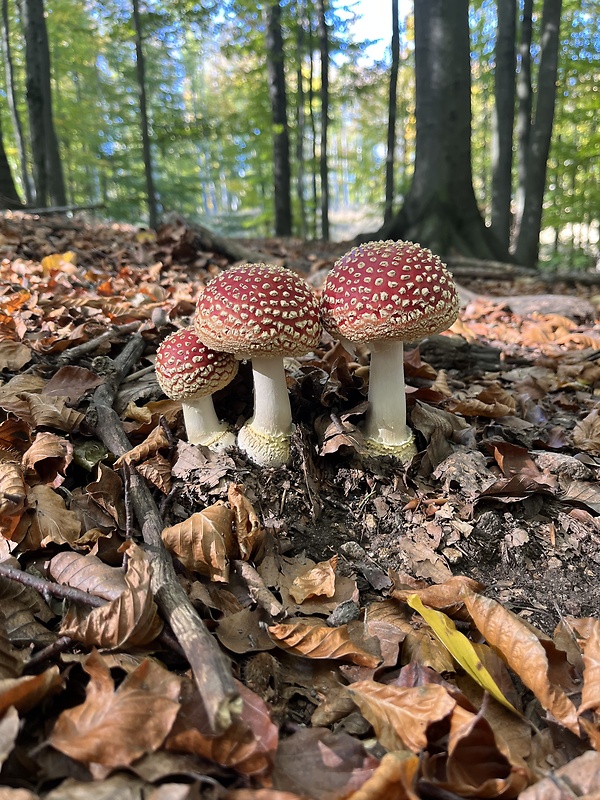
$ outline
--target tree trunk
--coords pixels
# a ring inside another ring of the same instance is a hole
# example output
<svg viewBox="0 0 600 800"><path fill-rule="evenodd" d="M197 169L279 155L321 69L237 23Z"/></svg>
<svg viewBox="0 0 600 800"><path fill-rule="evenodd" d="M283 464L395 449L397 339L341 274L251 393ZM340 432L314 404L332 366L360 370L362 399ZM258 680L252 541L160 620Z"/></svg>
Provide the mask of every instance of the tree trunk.
<svg viewBox="0 0 600 800"><path fill-rule="evenodd" d="M317 239L317 212L318 204L317 167L317 139L315 113L314 102L315 104L314 71L314 37L312 20L309 15L308 19L309 27L309 90L308 95L312 153L311 166L312 213L311 218L312 239Z"/></svg>
<svg viewBox="0 0 600 800"><path fill-rule="evenodd" d="M281 7L278 1L267 6L266 46L268 83L272 117L274 199L275 225L276 236L290 236L292 232L290 151L287 112L287 98L284 67L284 51L281 24Z"/></svg>
<svg viewBox="0 0 600 800"><path fill-rule="evenodd" d="M440 0L421 0L414 6L416 87L416 149L413 179L403 207L376 235L381 238L407 239L418 242L441 254L456 252L466 255L507 261L508 254L485 225L477 205L473 188L471 162L471 86L468 0L455 0L451 3Z"/></svg>
<svg viewBox="0 0 600 800"><path fill-rule="evenodd" d="M14 73L9 32L8 0L2 0L2 51L5 63L5 76L7 97L12 121L19 160L21 177L27 203L31 204L33 200L32 189L27 168L27 160L24 135L16 100L14 84Z"/></svg>
<svg viewBox="0 0 600 800"><path fill-rule="evenodd" d="M396 136L397 104L397 89L400 53L399 18L398 0L392 0L392 17L391 64L388 109L388 119L387 142L384 223L388 223L392 218L395 189L395 158Z"/></svg>
<svg viewBox="0 0 600 800"><path fill-rule="evenodd" d="M326 19L325 0L316 0L316 6L318 22L318 34L321 68L321 88L320 92L321 104L320 167L321 199L321 234L323 240L328 241L330 236L329 221L329 192L328 155L329 74L329 34Z"/></svg>
<svg viewBox="0 0 600 800"><path fill-rule="evenodd" d="M13 179L5 152L2 134L1 121L0 122L0 209L18 209L21 205Z"/></svg>
<svg viewBox="0 0 600 800"><path fill-rule="evenodd" d="M514 238L518 237L523 214L527 171L527 162L531 121L532 105L531 60L533 0L524 0L521 24L521 32L518 50L519 69L517 80L517 92L518 104L516 124L517 162L517 185L515 201Z"/></svg>
<svg viewBox="0 0 600 800"><path fill-rule="evenodd" d="M512 153L515 97L515 51L516 29L516 0L497 0L498 16L497 37L496 41L494 84L495 100L492 127L492 187L491 228L501 244L508 249L510 243L512 180Z"/></svg>
<svg viewBox="0 0 600 800"><path fill-rule="evenodd" d="M305 193L304 137L305 133L305 97L303 72L304 40L304 23L301 17L303 10L301 4L298 4L298 13L299 17L296 24L296 58L297 62L296 125L297 129L296 136L296 160L297 164L296 185L296 192L300 225L299 233L302 239L307 239L307 227Z"/></svg>
<svg viewBox="0 0 600 800"><path fill-rule="evenodd" d="M556 94L556 82L558 66L559 34L562 0L544 0L542 19L541 44L541 53L537 84L535 118L530 135L527 162L527 170L523 210L515 254L517 262L529 266L534 266L538 260L543 201L546 184L547 162L553 125Z"/></svg>
<svg viewBox="0 0 600 800"><path fill-rule="evenodd" d="M142 42L142 30L139 9L139 0L132 0L133 18L135 35L136 67L140 113L141 135L147 198L148 218L150 228L156 229L158 221L157 201L153 175L153 169L147 107L145 72L145 63Z"/></svg>

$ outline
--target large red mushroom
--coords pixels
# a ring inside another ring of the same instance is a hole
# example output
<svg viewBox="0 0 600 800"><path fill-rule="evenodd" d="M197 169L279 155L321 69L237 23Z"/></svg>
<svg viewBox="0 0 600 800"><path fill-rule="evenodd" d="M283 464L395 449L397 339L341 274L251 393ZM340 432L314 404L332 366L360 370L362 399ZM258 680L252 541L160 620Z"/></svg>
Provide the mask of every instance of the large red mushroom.
<svg viewBox="0 0 600 800"><path fill-rule="evenodd" d="M321 332L318 301L309 286L298 274L285 268L262 264L251 264L228 269L208 284L198 300L195 318L196 333L208 347L234 354L239 359L252 361L254 385L254 413L238 433L238 445L253 461L262 466L278 467L289 461L292 418L283 363L283 357L304 355L319 344Z"/></svg>
<svg viewBox="0 0 600 800"><path fill-rule="evenodd" d="M231 354L213 351L205 346L192 328L188 327L174 332L163 341L157 351L155 366L157 380L164 393L171 399L181 400L188 441L192 444L200 444L216 451L220 451L235 444L235 437L226 425L218 420L211 395L228 384L237 373L239 364Z"/></svg>
<svg viewBox="0 0 600 800"><path fill-rule="evenodd" d="M458 318L459 300L452 276L440 259L429 250L411 242L386 240L366 243L352 249L336 262L325 281L321 304L323 325L331 334L369 347L371 355L369 382L369 408L363 431L368 448L375 454L388 454L406 463L415 453L414 436L407 425L403 359L403 342L411 342L447 329Z"/></svg>

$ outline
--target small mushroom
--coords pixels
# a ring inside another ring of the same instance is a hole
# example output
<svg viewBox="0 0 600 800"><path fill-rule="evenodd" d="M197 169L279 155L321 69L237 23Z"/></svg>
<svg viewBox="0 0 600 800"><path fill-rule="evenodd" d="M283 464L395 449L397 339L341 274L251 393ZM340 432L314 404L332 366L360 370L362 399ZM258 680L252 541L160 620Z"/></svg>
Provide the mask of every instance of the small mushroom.
<svg viewBox="0 0 600 800"><path fill-rule="evenodd" d="M195 318L196 333L207 346L234 354L239 359L252 359L254 386L254 414L238 433L238 446L256 463L262 466L278 467L286 463L290 456L290 440L293 426L283 362L284 356L303 355L319 344L321 332L318 301L309 286L298 274L285 268L262 264L251 264L228 269L208 284L198 300Z"/></svg>
<svg viewBox="0 0 600 800"><path fill-rule="evenodd" d="M403 359L403 342L411 342L447 329L458 318L459 300L452 276L440 259L429 250L411 242L387 240L366 243L351 250L338 260L327 276L323 288L321 306L323 326L333 335L357 343L367 344L371 353L369 385L369 407L363 433L368 447L374 454L388 454L406 463L416 452L413 433L407 425Z"/></svg>
<svg viewBox="0 0 600 800"><path fill-rule="evenodd" d="M231 354L213 351L205 346L192 328L188 327L172 333L162 342L157 351L155 367L157 380L164 393L171 399L181 400L188 441L192 444L201 444L215 451L221 451L235 444L235 437L228 427L217 418L211 395L228 384L237 373L239 364Z"/></svg>

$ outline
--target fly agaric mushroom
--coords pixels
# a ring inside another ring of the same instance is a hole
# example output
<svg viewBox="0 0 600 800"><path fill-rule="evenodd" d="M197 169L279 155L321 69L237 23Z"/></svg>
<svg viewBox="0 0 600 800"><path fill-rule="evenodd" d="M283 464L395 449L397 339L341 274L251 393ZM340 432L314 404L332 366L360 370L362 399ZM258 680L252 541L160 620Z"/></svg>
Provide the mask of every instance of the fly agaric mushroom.
<svg viewBox="0 0 600 800"><path fill-rule="evenodd" d="M406 423L406 406L403 359L403 342L410 342L445 330L457 319L459 300L453 278L441 260L429 250L411 242L386 240L366 243L354 248L337 261L325 280L321 302L323 326L333 335L368 345L371 355L369 386L369 408L363 432L368 449L377 454L388 454L406 463L416 452L413 435Z"/></svg>
<svg viewBox="0 0 600 800"><path fill-rule="evenodd" d="M265 264L250 264L229 269L210 282L198 300L195 319L196 333L208 347L235 354L238 359L252 360L254 387L254 415L238 432L238 445L250 459L262 466L276 467L286 463L290 455L290 439L293 425L282 357L306 354L319 343L321 332L318 301L307 283L292 270Z"/></svg>
<svg viewBox="0 0 600 800"><path fill-rule="evenodd" d="M173 400L181 400L188 441L192 444L201 444L215 451L221 451L235 444L235 436L217 417L211 395L228 384L236 375L239 365L235 358L228 353L216 352L205 346L192 328L188 327L174 332L163 341L157 350L155 366L157 380L164 393Z"/></svg>

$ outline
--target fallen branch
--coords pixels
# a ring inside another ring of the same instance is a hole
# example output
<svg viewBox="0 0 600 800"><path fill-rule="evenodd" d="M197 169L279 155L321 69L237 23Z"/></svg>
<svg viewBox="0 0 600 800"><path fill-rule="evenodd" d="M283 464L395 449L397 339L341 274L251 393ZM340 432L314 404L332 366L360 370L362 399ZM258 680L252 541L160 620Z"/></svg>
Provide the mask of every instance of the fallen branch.
<svg viewBox="0 0 600 800"><path fill-rule="evenodd" d="M62 364L68 363L79 359L83 356L94 351L104 343L116 338L121 335L137 331L142 322L136 321L120 326L115 326L90 340L67 350L60 354L58 361Z"/></svg>
<svg viewBox="0 0 600 800"><path fill-rule="evenodd" d="M159 608L176 636L192 668L197 687L204 704L209 724L216 733L230 726L232 713L239 711L240 701L234 684L229 662L199 616L177 579L171 559L164 547L161 536L164 525L152 496L144 480L134 471L131 476L130 491L134 512L140 525L147 552L152 562L152 591ZM94 402L98 417L97 433L108 448L119 457L132 448L113 406L119 383L143 353L144 342L140 334L135 334L114 362L115 374L95 391Z"/></svg>
<svg viewBox="0 0 600 800"><path fill-rule="evenodd" d="M43 216L41 215L61 214L87 210L94 210L104 208L106 204L100 203L94 203L96 204L76 205L71 205L57 206L42 208L37 208L19 207L20 210L27 214Z"/></svg>
<svg viewBox="0 0 600 800"><path fill-rule="evenodd" d="M282 604L268 588L265 584L261 576L253 566L247 562L240 560L234 560L233 565L236 573L243 579L247 586L252 599L272 617L278 617L285 614L285 610Z"/></svg>
<svg viewBox="0 0 600 800"><path fill-rule="evenodd" d="M537 278L540 274L536 269L524 267L519 265L495 261L485 260L460 256L447 256L442 259L449 267L454 275L459 277L482 278L493 278L500 280L507 278L522 277L520 276Z"/></svg>

